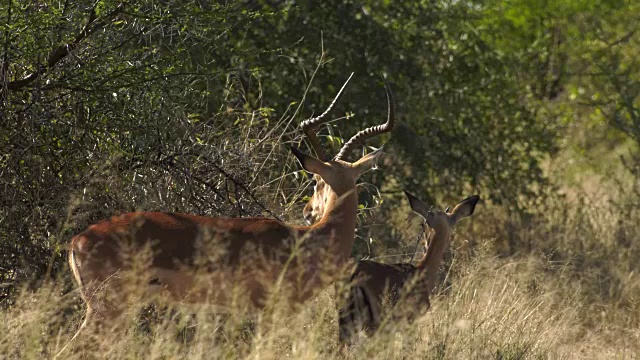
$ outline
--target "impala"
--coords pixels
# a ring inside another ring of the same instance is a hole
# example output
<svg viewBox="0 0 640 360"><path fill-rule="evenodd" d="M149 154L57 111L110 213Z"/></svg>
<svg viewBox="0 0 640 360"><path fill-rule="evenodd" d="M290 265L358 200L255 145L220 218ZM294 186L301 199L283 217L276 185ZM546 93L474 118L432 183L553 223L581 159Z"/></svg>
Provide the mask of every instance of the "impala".
<svg viewBox="0 0 640 360"><path fill-rule="evenodd" d="M319 214L315 225L299 226L267 218L217 218L178 213L154 212L138 212L119 215L90 226L71 240L69 255L69 264L87 308L84 322L70 343L92 318L110 322L121 315L130 296L135 290L143 294L158 294L180 302L212 304L227 309L233 307L238 297L245 298L253 309L262 309L276 287L293 303L301 303L312 297L341 275L335 269L344 266L349 258L354 240L358 206L355 182L362 173L374 167L381 152L377 149L352 163L343 159L361 141L392 130L395 122L395 107L389 87L385 82L389 109L386 124L359 131L343 146L335 159L329 159L321 147L317 135L318 127L328 121L322 119L335 103L346 85L346 82L327 110L319 116L301 123L303 130L320 159L304 154L293 146L291 150L306 171L313 173L317 183L314 194L305 208L305 213ZM133 262L128 260L130 254L145 254L143 261ZM127 274L137 282L131 287L123 282Z"/></svg>
<svg viewBox="0 0 640 360"><path fill-rule="evenodd" d="M339 339L342 344L351 344L354 335L363 330L369 335L373 334L380 326L383 320L392 314L395 318L398 314L391 311L399 300L403 300L403 309L409 320L414 316L423 314L430 306L429 297L436 284L438 271L445 251L448 247L452 230L458 221L473 214L476 205L479 200L478 194L459 202L450 212L448 208L444 211L432 210L423 202L405 191L413 211L422 217L430 229L430 234L424 233L427 250L425 255L416 266L407 263L393 264L385 264L362 259L357 265L351 277L348 293L339 304Z"/></svg>

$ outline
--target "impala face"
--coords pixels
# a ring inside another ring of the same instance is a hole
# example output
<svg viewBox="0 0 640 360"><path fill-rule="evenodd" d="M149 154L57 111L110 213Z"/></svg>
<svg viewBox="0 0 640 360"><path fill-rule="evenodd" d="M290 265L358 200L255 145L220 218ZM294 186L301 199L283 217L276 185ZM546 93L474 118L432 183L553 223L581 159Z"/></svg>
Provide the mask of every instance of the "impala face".
<svg viewBox="0 0 640 360"><path fill-rule="evenodd" d="M310 225L318 221L324 213L325 209L325 205L327 201L325 193L325 189L326 185L322 179L316 174L312 176L315 184L313 190L313 194L310 200L305 206L303 210L303 216L307 224Z"/></svg>
<svg viewBox="0 0 640 360"><path fill-rule="evenodd" d="M422 217L430 228L434 229L441 228L451 229L460 220L473 214L476 205L480 199L478 195L471 196L458 203L451 211L448 207L445 211L435 210L431 207L427 205L419 199L407 192L405 192L411 207L414 212Z"/></svg>
<svg viewBox="0 0 640 360"><path fill-rule="evenodd" d="M338 160L327 161L321 165L326 169L330 169L330 171L325 170L325 174L307 169L314 174L313 178L315 182L314 192L310 200L303 209L303 214L304 218L309 225L316 223L324 216L328 205L337 200L336 195L341 196L345 194L349 191L354 191L356 182L360 175L368 170L376 167L376 162L382 151L382 147L370 153L354 163Z"/></svg>
<svg viewBox="0 0 640 360"><path fill-rule="evenodd" d="M342 168L336 174L344 174L352 177L353 184L364 171L375 167L375 161L380 152L381 148L374 151L355 163L350 163L345 161L348 155L357 145L362 143L367 139L392 130L395 125L395 102L390 88L385 78L385 86L388 111L386 124L374 126L358 132L345 143L332 161L328 155L323 149L317 136L318 127L327 121L321 121L334 104L338 98L337 96L326 111L318 117L305 121L302 126L309 141L321 160L327 165L334 168ZM333 193L341 193L341 188L345 183L319 173L311 171L315 174L313 178L315 183L313 196L303 209L303 217L308 224L315 224L322 218L332 200ZM346 84L338 92L338 97L346 85ZM372 160L364 160L376 154Z"/></svg>

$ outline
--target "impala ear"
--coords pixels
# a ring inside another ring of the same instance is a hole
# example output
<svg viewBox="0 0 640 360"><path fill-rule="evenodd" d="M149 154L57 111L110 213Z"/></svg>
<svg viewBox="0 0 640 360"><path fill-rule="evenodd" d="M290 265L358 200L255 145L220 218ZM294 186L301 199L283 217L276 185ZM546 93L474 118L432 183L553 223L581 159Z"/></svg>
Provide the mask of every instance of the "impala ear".
<svg viewBox="0 0 640 360"><path fill-rule="evenodd" d="M306 154L302 152L294 146L291 146L291 150L293 154L298 160L303 168L310 173L317 174L321 177L325 174L328 167L325 163L316 158Z"/></svg>
<svg viewBox="0 0 640 360"><path fill-rule="evenodd" d="M351 168L356 171L354 175L356 179L363 173L367 171L376 167L377 161L379 157L382 153L382 147L369 153L361 158L355 162L351 164Z"/></svg>
<svg viewBox="0 0 640 360"><path fill-rule="evenodd" d="M404 191L409 201L410 206L413 211L424 219L426 220L427 219L430 207L428 206L422 201L405 190L406 191Z"/></svg>
<svg viewBox="0 0 640 360"><path fill-rule="evenodd" d="M475 207L480 199L479 195L474 195L465 199L456 205L453 209L450 214L450 218L454 226L461 219L472 215L475 209Z"/></svg>

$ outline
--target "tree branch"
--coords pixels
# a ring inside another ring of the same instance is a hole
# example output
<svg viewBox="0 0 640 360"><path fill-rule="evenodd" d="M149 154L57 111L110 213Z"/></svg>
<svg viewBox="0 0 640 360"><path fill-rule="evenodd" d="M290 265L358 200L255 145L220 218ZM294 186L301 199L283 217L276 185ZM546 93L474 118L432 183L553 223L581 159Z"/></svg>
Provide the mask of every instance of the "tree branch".
<svg viewBox="0 0 640 360"><path fill-rule="evenodd" d="M10 82L6 85L9 90L18 90L28 85L32 82L37 79L49 69L55 66L77 47L79 44L97 30L104 26L108 21L112 19L124 9L124 3L120 3L117 7L102 18L97 18L95 7L91 9L87 23L83 27L72 42L62 45L51 51L47 59L46 65L40 65L36 71L21 79Z"/></svg>
<svg viewBox="0 0 640 360"><path fill-rule="evenodd" d="M631 37L635 34L636 30L635 29L628 32L628 33L624 35L620 38L608 44L607 43L607 48L610 48L629 41Z"/></svg>
<svg viewBox="0 0 640 360"><path fill-rule="evenodd" d="M9 52L10 36L9 31L6 31L5 36L4 48L3 61L0 70L0 84L2 87L0 90L0 94L6 93L3 91L8 84L7 84L9 65L9 61L8 56ZM10 24L11 22L12 0L10 0L7 11L7 24ZM1 96L2 100L4 100L5 96Z"/></svg>

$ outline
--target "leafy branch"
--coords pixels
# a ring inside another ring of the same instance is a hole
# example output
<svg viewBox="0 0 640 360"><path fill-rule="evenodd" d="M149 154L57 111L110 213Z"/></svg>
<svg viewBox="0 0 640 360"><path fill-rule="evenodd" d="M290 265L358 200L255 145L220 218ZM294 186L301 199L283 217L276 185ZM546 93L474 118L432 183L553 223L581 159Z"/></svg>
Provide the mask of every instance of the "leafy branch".
<svg viewBox="0 0 640 360"><path fill-rule="evenodd" d="M8 82L5 89L12 90L19 90L27 86L44 74L65 58L85 40L112 20L124 9L124 3L120 3L116 8L109 12L104 16L98 17L96 11L97 4L90 10L87 22L80 30L78 34L73 41L62 45L52 50L49 54L47 58L46 64L39 65L36 71L20 79ZM5 61L2 68L9 67ZM6 60L6 52L5 57Z"/></svg>

